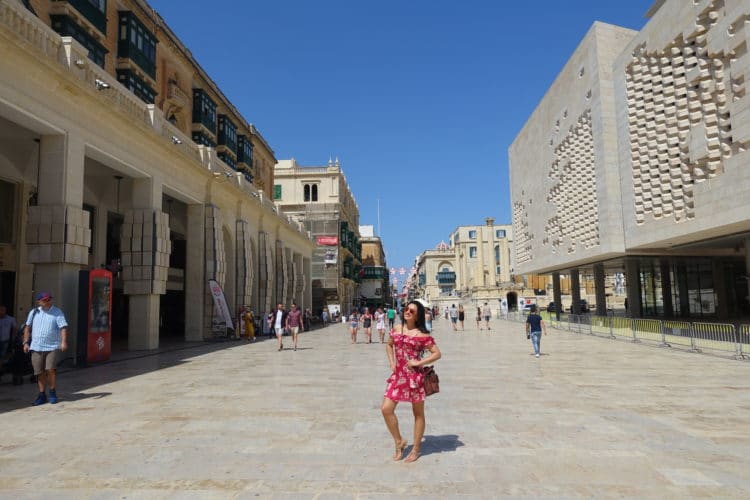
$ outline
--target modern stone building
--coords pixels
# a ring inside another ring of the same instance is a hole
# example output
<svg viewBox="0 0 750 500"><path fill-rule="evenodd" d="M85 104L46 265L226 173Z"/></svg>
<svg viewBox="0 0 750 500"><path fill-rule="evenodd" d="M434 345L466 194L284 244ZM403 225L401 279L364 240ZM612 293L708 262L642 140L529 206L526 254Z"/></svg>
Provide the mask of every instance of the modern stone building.
<svg viewBox="0 0 750 500"><path fill-rule="evenodd" d="M274 200L279 209L306 227L317 246L314 251L311 272L313 309L317 315L325 306L338 306L346 313L352 308L360 305L359 284L361 280L361 248L359 232L359 210L338 161L329 161L327 166L302 167L292 160L279 160L274 169Z"/></svg>
<svg viewBox="0 0 750 500"><path fill-rule="evenodd" d="M311 304L309 274L313 245L303 227L279 214L271 201L274 154L256 128L245 120L155 11L144 1L0 1L0 251L0 297L21 319L27 315L35 289L51 291L77 330L78 271L106 266L115 273L113 296L113 343L131 349L155 349L165 336L198 341L210 336L214 309L206 282L213 277L222 285L232 315L243 305L267 311L275 301Z"/></svg>
<svg viewBox="0 0 750 500"><path fill-rule="evenodd" d="M646 15L650 18L640 33L596 22L581 42L509 149L516 273L569 273L574 284L581 272L595 276L597 314L605 313L605 276L624 275L630 312L634 316L709 318L724 320L750 315L750 175L748 145L750 141L750 106L745 89L750 73L750 59L747 55L749 2L733 0L657 1Z"/></svg>

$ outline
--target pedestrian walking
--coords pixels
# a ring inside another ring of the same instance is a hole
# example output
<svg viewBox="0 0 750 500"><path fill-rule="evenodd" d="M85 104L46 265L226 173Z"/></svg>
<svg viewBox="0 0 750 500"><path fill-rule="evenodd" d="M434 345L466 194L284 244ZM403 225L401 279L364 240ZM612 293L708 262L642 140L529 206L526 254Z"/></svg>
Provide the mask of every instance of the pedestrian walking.
<svg viewBox="0 0 750 500"><path fill-rule="evenodd" d="M387 311L387 316L389 324L389 329L393 331L396 313L396 312L392 305L390 306Z"/></svg>
<svg viewBox="0 0 750 500"><path fill-rule="evenodd" d="M541 315L537 314L537 305L531 305L529 314L526 321L526 328L527 338L531 339L534 350L535 357L539 358L541 353L540 348L540 342L542 331L546 336L547 334L546 326Z"/></svg>
<svg viewBox="0 0 750 500"><path fill-rule="evenodd" d="M448 306L445 306L444 315L444 317L446 320L449 319L449 310Z"/></svg>
<svg viewBox="0 0 750 500"><path fill-rule="evenodd" d="M67 348L68 323L62 311L52 304L53 296L47 292L41 292L37 294L37 306L29 312L24 329L23 348L25 353L31 352L33 370L36 377L39 393L32 405L37 406L49 402L55 405L58 401L56 390L56 369L60 352L65 352ZM49 400L46 394L46 388L49 388Z"/></svg>
<svg viewBox="0 0 750 500"><path fill-rule="evenodd" d="M3 359L8 350L12 334L17 330L17 324L15 318L7 314L7 309L5 305L0 305L0 360Z"/></svg>
<svg viewBox="0 0 750 500"><path fill-rule="evenodd" d="M287 330L291 332L293 344L293 350L296 351L297 349L298 336L299 332L304 330L302 315L302 311L298 309L296 303L292 303L291 309L287 314L285 326Z"/></svg>
<svg viewBox="0 0 750 500"><path fill-rule="evenodd" d="M490 307L486 301L482 309L482 315L484 319L487 329L490 330L490 326L489 322L491 317L491 311Z"/></svg>
<svg viewBox="0 0 750 500"><path fill-rule="evenodd" d="M453 303L449 311L449 314L453 331L457 331L458 312L456 307Z"/></svg>
<svg viewBox="0 0 750 500"><path fill-rule="evenodd" d="M242 315L242 319L244 324L245 334L248 341L253 342L255 341L255 335L254 318L253 314L251 310L248 306L245 306L244 311Z"/></svg>
<svg viewBox="0 0 750 500"><path fill-rule="evenodd" d="M359 324L360 320L356 310L352 310L350 315L348 319L351 338L351 343L356 345L357 340L357 336Z"/></svg>
<svg viewBox="0 0 750 500"><path fill-rule="evenodd" d="M432 325L432 313L430 309L429 308L425 308L425 321L426 329L431 333L433 328Z"/></svg>
<svg viewBox="0 0 750 500"><path fill-rule="evenodd" d="M482 330L481 321L482 317L481 313L481 309L478 305L477 307L476 314L476 322L478 330Z"/></svg>
<svg viewBox="0 0 750 500"><path fill-rule="evenodd" d="M373 316L368 307L362 316L362 321L365 334L367 338L367 343L372 343L372 326Z"/></svg>
<svg viewBox="0 0 750 500"><path fill-rule="evenodd" d="M381 344L384 343L385 331L385 323L386 315L382 308L383 307L378 307L375 314L376 328L378 332Z"/></svg>
<svg viewBox="0 0 750 500"><path fill-rule="evenodd" d="M462 304L459 304L458 309L458 320L460 324L461 330L462 331L464 331L464 327L465 313L464 308Z"/></svg>
<svg viewBox="0 0 750 500"><path fill-rule="evenodd" d="M282 303L278 303L277 310L272 313L271 318L271 327L277 338L278 344L278 351L283 351L283 346L282 338L284 331L288 312L284 310L284 306Z"/></svg>
<svg viewBox="0 0 750 500"><path fill-rule="evenodd" d="M323 325L325 327L328 322L328 311L327 309L323 309L321 313L321 317Z"/></svg>
<svg viewBox="0 0 750 500"><path fill-rule="evenodd" d="M422 440L426 424L424 407L425 403L424 375L422 368L435 362L441 358L441 353L432 336L426 331L424 306L416 301L411 301L404 310L402 327L400 333L392 332L386 347L386 352L392 373L388 379L381 410L387 427L394 440L395 445L394 462L402 458L407 442L401 435L395 411L398 402L411 402L414 418L414 439L412 448L404 462L414 462L419 458ZM429 351L429 356L422 358L424 351Z"/></svg>

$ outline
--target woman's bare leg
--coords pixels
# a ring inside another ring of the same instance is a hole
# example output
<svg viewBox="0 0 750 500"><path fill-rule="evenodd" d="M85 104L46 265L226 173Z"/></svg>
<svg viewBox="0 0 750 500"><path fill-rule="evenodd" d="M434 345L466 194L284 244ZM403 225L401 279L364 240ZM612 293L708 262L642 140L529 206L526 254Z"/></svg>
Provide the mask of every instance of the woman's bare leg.
<svg viewBox="0 0 750 500"><path fill-rule="evenodd" d="M395 461L402 459L403 450L406 446L406 440L403 439L400 433L397 417L395 413L397 402L385 397L381 406L381 411L385 421L386 425L394 440L396 451L393 457Z"/></svg>
<svg viewBox="0 0 750 500"><path fill-rule="evenodd" d="M414 462L420 457L421 442L424 434L425 428L424 400L421 402L413 402L412 405L413 414L415 419L414 430L414 443L411 451L405 461L406 462Z"/></svg>
<svg viewBox="0 0 750 500"><path fill-rule="evenodd" d="M372 341L371 336L372 338L371 329L372 328L365 328L365 333L368 339L368 343L371 343Z"/></svg>

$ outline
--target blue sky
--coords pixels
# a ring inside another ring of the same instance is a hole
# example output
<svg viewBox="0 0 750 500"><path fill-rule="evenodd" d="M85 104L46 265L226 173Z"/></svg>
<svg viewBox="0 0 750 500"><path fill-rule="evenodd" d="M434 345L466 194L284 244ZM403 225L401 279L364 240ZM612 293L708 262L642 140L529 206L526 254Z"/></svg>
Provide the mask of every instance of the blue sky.
<svg viewBox="0 0 750 500"><path fill-rule="evenodd" d="M258 128L280 159L295 158L302 165L324 165L331 156L339 158L360 210L360 223L377 225L377 206L380 199L380 228L390 267L410 267L416 255L444 240L458 225L479 224L489 215L499 223L511 223L508 177L507 148L593 22L597 20L638 30L647 22L643 15L655 0L538 0L534 2L417 0L382 0L370 2L351 0L197 1L149 0L153 6L247 120Z"/></svg>

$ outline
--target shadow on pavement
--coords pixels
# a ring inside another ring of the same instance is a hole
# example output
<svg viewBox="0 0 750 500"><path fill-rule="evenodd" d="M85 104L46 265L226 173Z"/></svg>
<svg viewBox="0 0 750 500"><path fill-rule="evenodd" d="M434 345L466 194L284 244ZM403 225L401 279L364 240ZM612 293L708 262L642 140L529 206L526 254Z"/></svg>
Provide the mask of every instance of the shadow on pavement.
<svg viewBox="0 0 750 500"><path fill-rule="evenodd" d="M464 446L463 442L459 440L457 435L454 435L443 435L435 436L425 435L420 451L422 456L439 453L454 451L459 447Z"/></svg>
<svg viewBox="0 0 750 500"><path fill-rule="evenodd" d="M88 389L151 372L180 365L195 357L229 348L242 347L250 347L272 341L268 336L259 336L254 343L243 340L230 340L198 342L166 342L156 351L121 351L113 352L111 361L93 364L84 368L76 368L65 362L58 366L58 393L61 403L110 396L109 392L87 393ZM29 377L25 375L23 384L16 386L10 384L7 377L0 379L0 414L7 412L30 407L37 393L36 383L28 383Z"/></svg>

